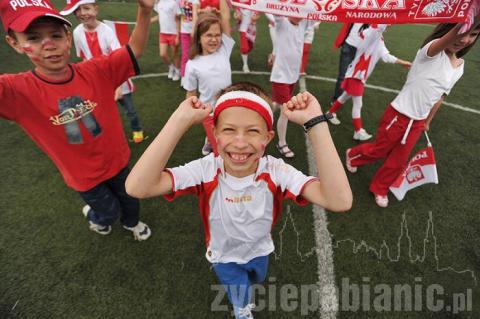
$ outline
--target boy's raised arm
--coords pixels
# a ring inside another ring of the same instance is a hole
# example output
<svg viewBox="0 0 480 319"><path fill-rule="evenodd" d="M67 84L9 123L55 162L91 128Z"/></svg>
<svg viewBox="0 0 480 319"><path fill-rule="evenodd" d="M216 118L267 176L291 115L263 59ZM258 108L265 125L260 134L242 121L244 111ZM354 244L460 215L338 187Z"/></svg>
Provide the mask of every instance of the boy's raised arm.
<svg viewBox="0 0 480 319"><path fill-rule="evenodd" d="M146 198L171 193L173 184L170 175L164 171L166 164L178 142L191 126L197 123L201 123L212 111L212 107L203 105L196 97L191 97L182 102L177 109L171 116L160 132L143 154L133 168L126 181L126 190L129 195L139 198Z"/></svg>
<svg viewBox="0 0 480 319"><path fill-rule="evenodd" d="M346 211L350 209L352 205L353 198L349 183L344 169L332 139L326 122L323 122L310 128L307 134L310 140L313 150L319 181L317 181L307 184L302 192L302 196L310 202L321 206L332 211ZM295 96L287 103L283 105L282 110L290 121L302 125L313 118L322 115L322 111L320 105L315 97L308 92L304 92Z"/></svg>
<svg viewBox="0 0 480 319"><path fill-rule="evenodd" d="M154 6L155 0L138 0L138 6L136 24L134 30L133 30L128 43L134 54L136 58L140 57L144 51L146 46L149 34L149 30L151 21L151 14Z"/></svg>

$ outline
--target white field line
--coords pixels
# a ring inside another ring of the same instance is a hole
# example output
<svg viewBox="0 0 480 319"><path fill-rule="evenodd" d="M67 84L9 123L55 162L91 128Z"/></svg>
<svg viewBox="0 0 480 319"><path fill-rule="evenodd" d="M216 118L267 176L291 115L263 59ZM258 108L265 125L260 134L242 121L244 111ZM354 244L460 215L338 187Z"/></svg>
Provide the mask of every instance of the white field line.
<svg viewBox="0 0 480 319"><path fill-rule="evenodd" d="M447 102L443 102L442 104L459 110L476 114L480 114L480 110L464 106L454 103ZM399 90L387 88L385 87L367 84L365 86L372 89L390 93L399 93ZM336 79L326 77L311 75L307 75L306 78L309 79L322 81L335 83ZM167 76L167 73L152 73L136 76L133 78L146 78ZM257 75L270 75L270 72L262 71L252 71L248 74ZM232 71L233 74L245 74L244 72L240 71Z"/></svg>
<svg viewBox="0 0 480 319"><path fill-rule="evenodd" d="M319 301L320 306L319 313L321 319L335 319L339 308L337 292L338 290L336 286L334 269L332 241L327 226L327 218L325 210L321 206L313 205L314 229L317 260L318 283L320 300ZM313 176L317 176L317 173L314 156L308 138L306 137L307 154L309 171L309 175Z"/></svg>

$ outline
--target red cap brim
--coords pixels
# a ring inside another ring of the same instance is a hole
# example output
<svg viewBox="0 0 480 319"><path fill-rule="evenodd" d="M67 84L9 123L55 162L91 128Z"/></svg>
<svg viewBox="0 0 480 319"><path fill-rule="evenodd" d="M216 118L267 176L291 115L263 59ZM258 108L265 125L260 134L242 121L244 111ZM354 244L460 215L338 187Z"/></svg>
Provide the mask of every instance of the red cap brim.
<svg viewBox="0 0 480 319"><path fill-rule="evenodd" d="M9 25L9 29L10 29L16 32L24 32L33 21L41 17L50 17L58 19L65 24L71 27L71 23L66 19L58 15L53 14L49 13L45 13L44 11L32 11L22 15L14 21Z"/></svg>

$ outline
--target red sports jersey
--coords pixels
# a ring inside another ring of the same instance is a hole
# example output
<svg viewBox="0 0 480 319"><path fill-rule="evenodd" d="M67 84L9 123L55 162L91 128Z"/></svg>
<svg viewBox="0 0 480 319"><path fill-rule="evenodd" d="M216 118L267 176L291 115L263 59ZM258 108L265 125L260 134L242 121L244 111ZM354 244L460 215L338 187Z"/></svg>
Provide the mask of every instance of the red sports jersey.
<svg viewBox="0 0 480 319"><path fill-rule="evenodd" d="M77 191L87 191L101 182L114 176L129 163L130 152L114 98L114 91L124 81L139 72L138 63L128 46L115 51L107 57L102 57L76 64L69 65L72 71L72 78L60 83L51 82L32 71L15 74L0 75L0 116L18 123L23 129L53 161L62 174L66 184Z"/></svg>

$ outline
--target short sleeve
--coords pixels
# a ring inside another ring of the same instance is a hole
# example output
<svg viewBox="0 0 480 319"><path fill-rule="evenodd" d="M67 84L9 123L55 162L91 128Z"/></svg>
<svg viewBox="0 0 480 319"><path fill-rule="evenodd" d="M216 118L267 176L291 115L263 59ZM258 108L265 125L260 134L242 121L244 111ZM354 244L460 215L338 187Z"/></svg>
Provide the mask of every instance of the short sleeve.
<svg viewBox="0 0 480 319"><path fill-rule="evenodd" d="M10 120L14 121L16 117L16 109L14 106L16 105L14 101L15 99L14 93L15 91L10 85L7 75L0 76L0 117Z"/></svg>
<svg viewBox="0 0 480 319"><path fill-rule="evenodd" d="M279 186L279 190L282 192L282 197L286 199L290 199L299 205L305 205L309 202L303 198L301 194L305 186L309 183L313 181L317 180L317 178L312 176L308 176L303 173L292 166L286 163L280 159L274 159L274 162L272 176L276 185Z"/></svg>
<svg viewBox="0 0 480 319"><path fill-rule="evenodd" d="M92 59L88 61L94 64L106 77L111 79L113 85L117 87L134 75L138 75L140 71L137 61L133 53L128 45L112 52L109 56L105 56Z"/></svg>
<svg viewBox="0 0 480 319"><path fill-rule="evenodd" d="M222 34L222 44L228 57L230 57L231 54L234 46L235 44L235 42L233 38L225 34Z"/></svg>
<svg viewBox="0 0 480 319"><path fill-rule="evenodd" d="M183 88L188 91L197 90L198 88L198 78L195 71L194 64L193 60L189 60L186 65L184 79L183 77L182 84Z"/></svg>
<svg viewBox="0 0 480 319"><path fill-rule="evenodd" d="M183 195L192 194L199 195L202 191L204 183L213 179L215 175L215 171L212 165L213 161L213 154L206 157L192 161L184 165L172 168L168 168L166 171L171 175L173 186L172 193L164 196L168 201L172 201L177 197Z"/></svg>

